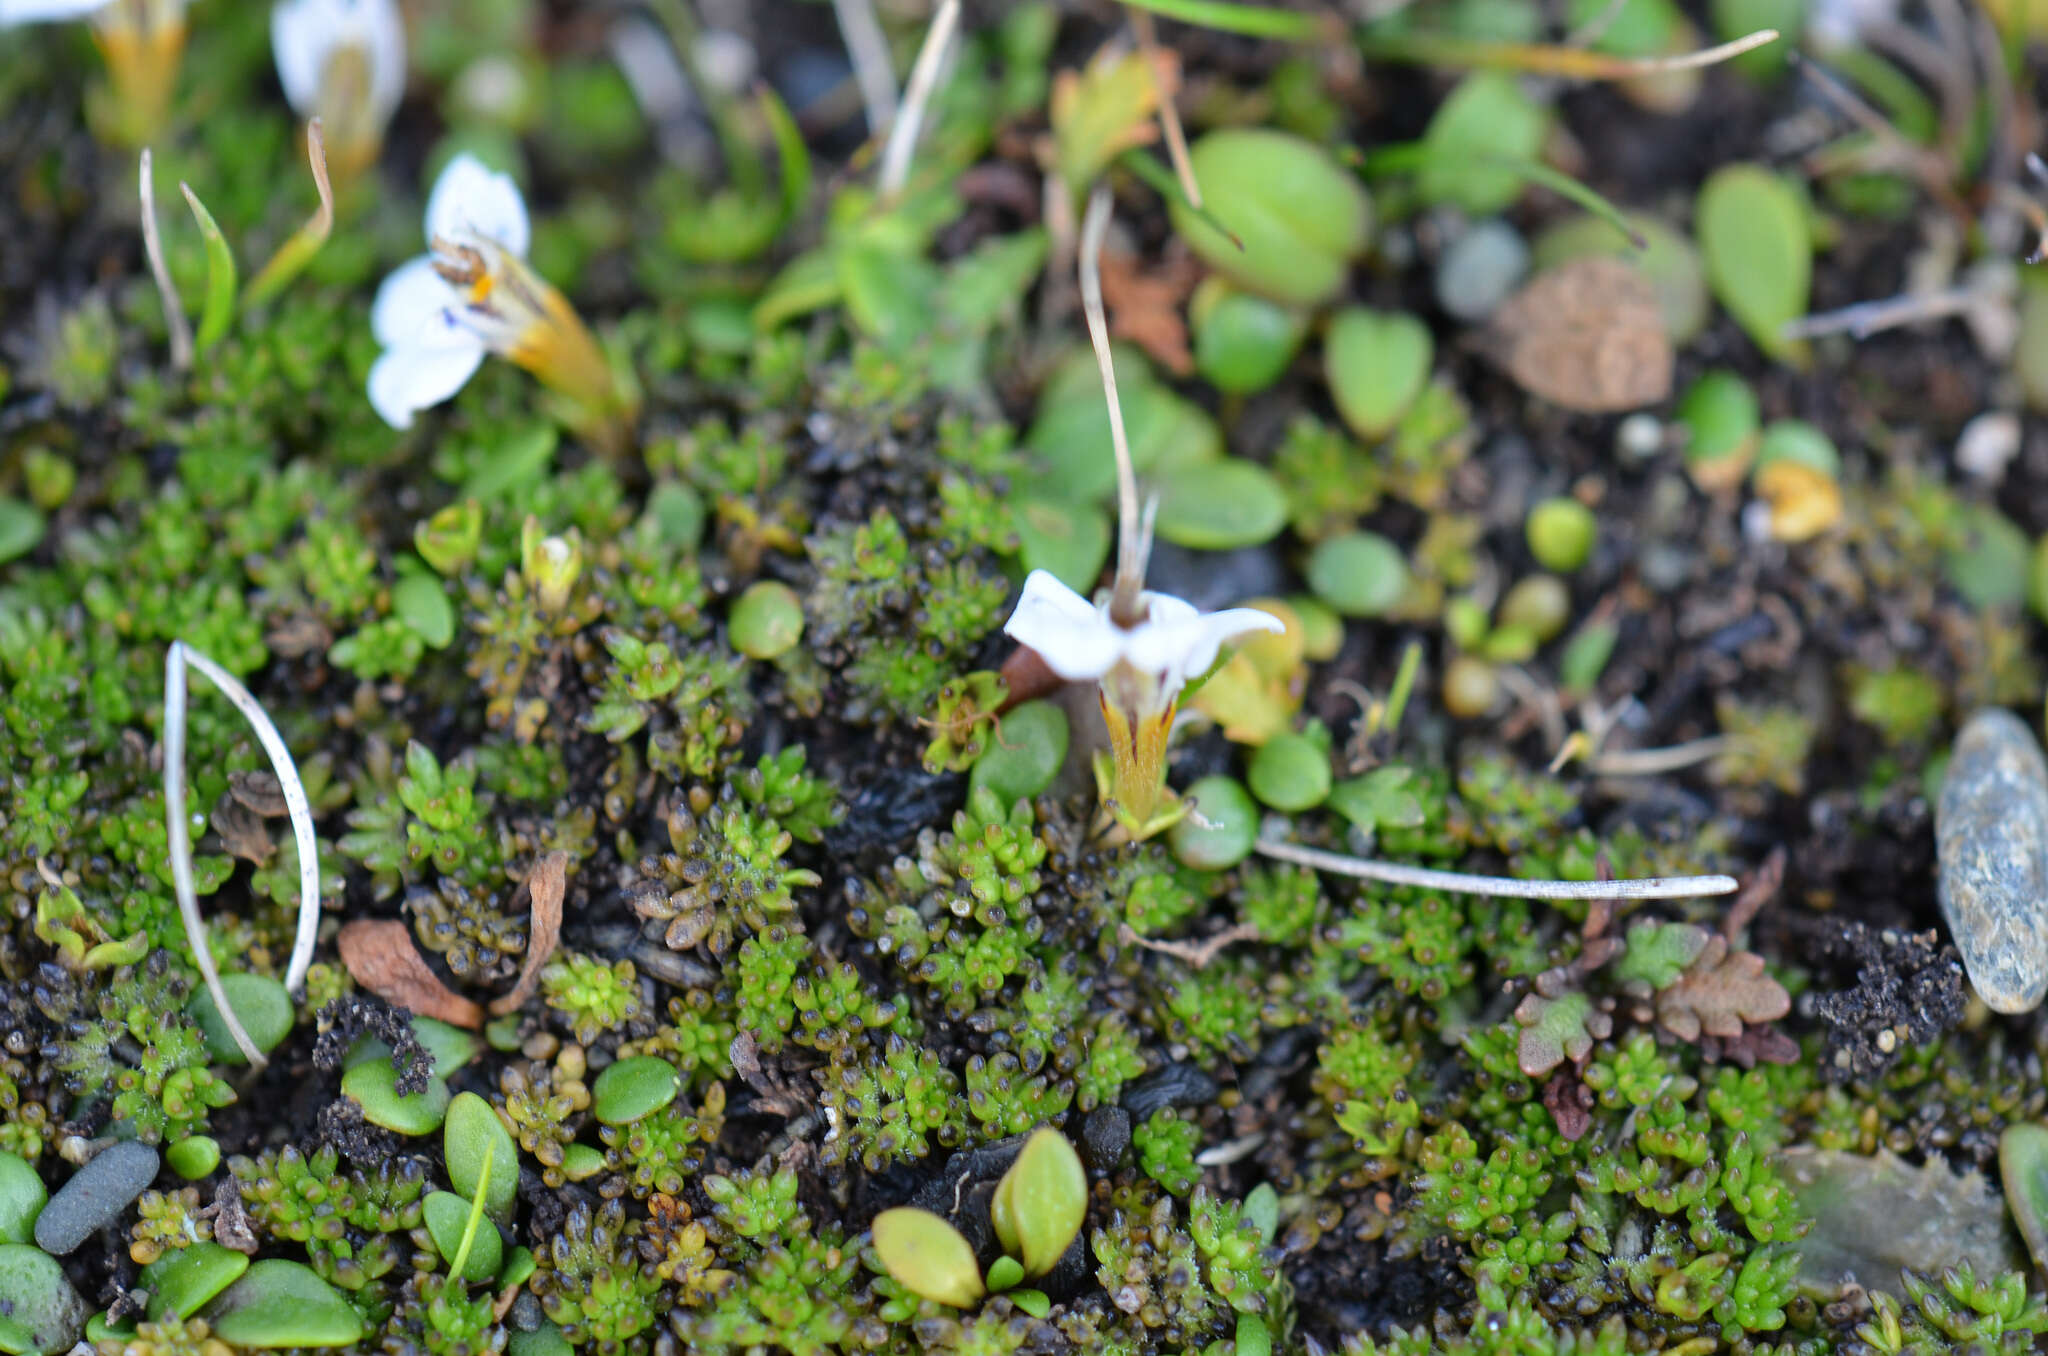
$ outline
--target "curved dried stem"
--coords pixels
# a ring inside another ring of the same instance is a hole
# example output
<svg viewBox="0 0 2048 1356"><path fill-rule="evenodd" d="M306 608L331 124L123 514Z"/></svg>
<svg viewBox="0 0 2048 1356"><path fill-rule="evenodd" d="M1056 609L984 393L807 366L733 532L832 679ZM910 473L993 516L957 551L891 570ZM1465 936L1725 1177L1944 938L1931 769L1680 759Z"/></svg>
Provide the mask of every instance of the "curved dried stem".
<svg viewBox="0 0 2048 1356"><path fill-rule="evenodd" d="M833 0L835 15L862 98L869 136L876 135L889 126L897 110L898 89L886 36L877 17L872 0Z"/></svg>
<svg viewBox="0 0 2048 1356"><path fill-rule="evenodd" d="M172 368L177 371L188 370L192 366L194 342L190 326L164 258L154 204L152 151L146 148L141 151L139 161L139 188L142 229L146 255L160 298L169 334Z"/></svg>
<svg viewBox="0 0 2048 1356"><path fill-rule="evenodd" d="M1279 841L1265 840L1255 844L1255 851L1272 858L1338 874L1390 884L1455 893L1530 899L1633 899L1680 898L1734 893L1740 883L1726 874L1597 881L1531 880L1465 874L1365 859Z"/></svg>

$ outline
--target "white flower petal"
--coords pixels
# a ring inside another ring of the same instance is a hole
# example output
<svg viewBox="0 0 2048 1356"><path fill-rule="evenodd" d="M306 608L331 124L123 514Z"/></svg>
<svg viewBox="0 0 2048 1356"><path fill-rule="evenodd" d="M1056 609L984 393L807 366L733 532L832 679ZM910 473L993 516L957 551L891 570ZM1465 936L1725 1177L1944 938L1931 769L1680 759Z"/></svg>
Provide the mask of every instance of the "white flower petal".
<svg viewBox="0 0 2048 1356"><path fill-rule="evenodd" d="M106 6L111 0L0 0L0 27L39 22L67 20L86 16Z"/></svg>
<svg viewBox="0 0 2048 1356"><path fill-rule="evenodd" d="M429 244L438 239L459 239L465 235L481 236L523 259L529 246L530 228L525 204L513 179L490 169L468 152L457 155L442 172L429 197L425 225Z"/></svg>
<svg viewBox="0 0 2048 1356"><path fill-rule="evenodd" d="M1037 569L1027 577L1019 603L1005 626L1005 633L1038 653L1055 674L1069 681L1098 679L1112 668L1123 653L1124 635L1099 610L1045 569Z"/></svg>
<svg viewBox="0 0 2048 1356"><path fill-rule="evenodd" d="M271 31L274 61L288 102L299 115L311 117L317 110L321 76L337 36L337 17L332 0L282 0L271 11Z"/></svg>
<svg viewBox="0 0 2048 1356"><path fill-rule="evenodd" d="M1203 615L1181 600L1162 595L1148 595L1153 599L1152 618L1131 633L1125 651L1130 664L1141 671L1164 675L1174 689L1206 672L1214 663L1222 645L1237 636L1255 631L1284 632L1284 624L1275 616L1257 609L1241 608ZM1167 609L1169 620L1160 621L1160 601L1178 604L1178 608Z"/></svg>
<svg viewBox="0 0 2048 1356"><path fill-rule="evenodd" d="M466 346L406 346L387 350L374 364L368 381L368 394L374 409L388 424L397 429L410 428L415 412L443 402L457 393L482 363L485 353L480 343Z"/></svg>
<svg viewBox="0 0 2048 1356"><path fill-rule="evenodd" d="M440 323L444 314L461 306L463 300L454 288L434 269L432 257L423 255L406 262L385 278L374 301L371 318L373 333L382 347L390 348L413 344L432 332Z"/></svg>

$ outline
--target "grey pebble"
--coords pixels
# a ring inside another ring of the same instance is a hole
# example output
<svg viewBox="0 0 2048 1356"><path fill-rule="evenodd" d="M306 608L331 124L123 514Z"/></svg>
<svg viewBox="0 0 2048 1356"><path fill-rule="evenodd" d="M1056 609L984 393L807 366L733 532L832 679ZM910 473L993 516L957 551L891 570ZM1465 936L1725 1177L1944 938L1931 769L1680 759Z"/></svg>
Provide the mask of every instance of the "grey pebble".
<svg viewBox="0 0 2048 1356"><path fill-rule="evenodd" d="M2048 990L2048 762L2029 726L2007 710L1992 708L1974 713L1957 737L1939 797L1936 820L1939 901L1972 984L1990 1008L2007 1013L2023 1013L2039 1006Z"/></svg>
<svg viewBox="0 0 2048 1356"><path fill-rule="evenodd" d="M71 1253L98 1230L114 1222L157 1176L161 1157L153 1147L132 1141L113 1144L84 1165L51 1197L37 1219L34 1232L37 1246L56 1257Z"/></svg>
<svg viewBox="0 0 2048 1356"><path fill-rule="evenodd" d="M1457 319L1471 323L1483 322L1505 299L1526 274L1530 261L1530 249L1513 227L1498 219L1486 219L1472 225L1447 248L1439 260L1435 280L1436 297L1444 310Z"/></svg>

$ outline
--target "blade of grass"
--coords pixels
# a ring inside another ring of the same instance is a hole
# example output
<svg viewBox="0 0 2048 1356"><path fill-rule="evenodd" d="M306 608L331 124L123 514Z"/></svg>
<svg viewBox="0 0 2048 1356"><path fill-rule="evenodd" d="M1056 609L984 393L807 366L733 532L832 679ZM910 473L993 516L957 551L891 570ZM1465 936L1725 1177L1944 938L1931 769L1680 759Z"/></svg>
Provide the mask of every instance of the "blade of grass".
<svg viewBox="0 0 2048 1356"><path fill-rule="evenodd" d="M225 335L235 315L237 272L231 250L214 219L188 184L181 182L180 188L199 226L205 241L208 265L206 295L195 339L196 352L205 353Z"/></svg>
<svg viewBox="0 0 2048 1356"><path fill-rule="evenodd" d="M190 326L166 263L162 248L154 201L152 151L146 148L140 154L139 189L142 228L146 254L164 311L169 337L172 368L178 371L189 369L193 360L193 341Z"/></svg>
<svg viewBox="0 0 2048 1356"><path fill-rule="evenodd" d="M1131 6L1197 26L1249 36L1303 41L1317 37L1323 27L1315 16L1297 12L1220 0L1125 0Z"/></svg>
<svg viewBox="0 0 2048 1356"><path fill-rule="evenodd" d="M757 90L763 115L769 125L781 162L781 224L786 225L802 207L810 193L813 180L812 162L802 133L783 101L765 82Z"/></svg>
<svg viewBox="0 0 2048 1356"><path fill-rule="evenodd" d="M1123 153L1116 162L1163 196L1185 207L1209 226L1229 239L1242 251L1244 247L1241 238L1227 227L1211 210L1191 200L1183 190L1180 180L1169 170L1143 151L1131 150Z"/></svg>
<svg viewBox="0 0 2048 1356"><path fill-rule="evenodd" d="M1526 180L1551 190L1605 221L1623 234L1635 249L1646 250L1649 243L1628 221L1620 209L1579 180L1541 162L1487 153L1479 158L1485 161L1514 171Z"/></svg>
<svg viewBox="0 0 2048 1356"><path fill-rule="evenodd" d="M1624 79L1711 66L1779 39L1777 30L1763 29L1723 44L1690 53L1666 57L1630 58L1558 45L1492 42L1439 33L1366 34L1359 39L1361 51L1369 58L1461 69L1502 69L1581 80Z"/></svg>
<svg viewBox="0 0 2048 1356"><path fill-rule="evenodd" d="M244 289L242 303L244 309L264 305L298 275L325 244L331 233L334 220L332 191L325 159L321 122L317 117L308 122L306 131L308 156L320 203L314 215L284 243Z"/></svg>

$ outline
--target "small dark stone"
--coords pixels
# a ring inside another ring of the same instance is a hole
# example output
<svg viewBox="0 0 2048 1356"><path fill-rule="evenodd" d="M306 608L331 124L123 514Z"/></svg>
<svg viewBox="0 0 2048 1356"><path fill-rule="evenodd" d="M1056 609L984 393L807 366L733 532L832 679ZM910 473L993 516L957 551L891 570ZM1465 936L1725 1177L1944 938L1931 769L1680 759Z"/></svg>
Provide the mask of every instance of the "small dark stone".
<svg viewBox="0 0 2048 1356"><path fill-rule="evenodd" d="M135 1142L121 1142L110 1146L85 1164L52 1196L37 1219L34 1232L37 1245L52 1256L67 1256L101 1228L114 1223L156 1177L161 1158L154 1147Z"/></svg>
<svg viewBox="0 0 2048 1356"><path fill-rule="evenodd" d="M915 767L886 769L851 796L841 823L826 833L825 845L832 854L844 857L881 847L895 847L911 839L925 826L949 816L965 799L966 775L962 773L931 774Z"/></svg>
<svg viewBox="0 0 2048 1356"><path fill-rule="evenodd" d="M1125 1089L1120 1100L1135 1122L1146 1121L1159 1110L1207 1104L1219 1094L1220 1088L1215 1079L1196 1064L1182 1062L1168 1065L1135 1081Z"/></svg>
<svg viewBox="0 0 2048 1356"><path fill-rule="evenodd" d="M528 1291L522 1291L514 1301L507 1313L507 1323L513 1330L523 1332L534 1332L540 1329L545 1319L540 1302Z"/></svg>
<svg viewBox="0 0 2048 1356"><path fill-rule="evenodd" d="M1120 1106L1102 1106L1089 1113L1082 1122L1079 1151L1087 1167L1099 1173L1110 1173L1123 1161L1131 1142L1132 1114Z"/></svg>

